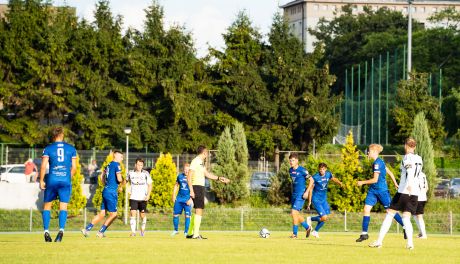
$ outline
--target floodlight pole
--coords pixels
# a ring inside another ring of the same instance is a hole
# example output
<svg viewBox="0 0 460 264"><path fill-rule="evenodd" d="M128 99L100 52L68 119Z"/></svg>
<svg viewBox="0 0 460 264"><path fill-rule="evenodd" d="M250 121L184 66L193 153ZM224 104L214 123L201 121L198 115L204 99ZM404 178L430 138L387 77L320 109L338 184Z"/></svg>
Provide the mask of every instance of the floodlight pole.
<svg viewBox="0 0 460 264"><path fill-rule="evenodd" d="M407 80L411 79L410 78L411 69L412 65L412 4L414 0L408 0L408 41L407 60Z"/></svg>

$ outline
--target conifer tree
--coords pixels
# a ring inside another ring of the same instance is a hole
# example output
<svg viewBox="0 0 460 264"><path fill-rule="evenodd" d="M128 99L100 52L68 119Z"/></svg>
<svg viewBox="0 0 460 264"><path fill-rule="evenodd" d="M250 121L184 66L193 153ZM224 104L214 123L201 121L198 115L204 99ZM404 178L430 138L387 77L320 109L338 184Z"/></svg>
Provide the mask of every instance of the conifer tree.
<svg viewBox="0 0 460 264"><path fill-rule="evenodd" d="M292 181L289 174L289 170L290 166L288 156L286 156L282 162L279 171L275 176L271 178L271 184L267 196L269 203L273 205L283 205L290 201L291 194L292 190L291 184L292 186Z"/></svg>

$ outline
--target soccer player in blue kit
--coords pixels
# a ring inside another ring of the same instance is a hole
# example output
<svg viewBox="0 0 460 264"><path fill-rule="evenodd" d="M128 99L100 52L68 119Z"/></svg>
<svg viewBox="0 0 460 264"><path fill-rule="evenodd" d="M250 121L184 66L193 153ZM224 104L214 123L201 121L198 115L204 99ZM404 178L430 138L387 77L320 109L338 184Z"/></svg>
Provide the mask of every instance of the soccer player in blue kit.
<svg viewBox="0 0 460 264"><path fill-rule="evenodd" d="M118 192L122 192L122 185L119 184L126 184L122 176L121 163L123 159L123 154L117 150L113 152L113 159L107 166L102 174L100 179L104 187L102 194L102 199L101 210L99 214L95 216L85 229L80 230L85 237L89 236L89 232L97 222L105 218L106 211L110 212L108 217L96 235L101 238L105 236L104 234L107 229L115 219L117 215Z"/></svg>
<svg viewBox="0 0 460 264"><path fill-rule="evenodd" d="M292 180L292 189L293 191L291 199L291 214L293 222L293 232L290 238L297 238L298 232L298 224L300 224L305 228L306 232L306 237L308 238L310 234L311 228L302 216L301 211L304 205L305 200L303 196L306 190L306 181L309 176L308 172L303 166L299 166L298 155L297 153L292 153L289 157L289 161L291 168L289 169L289 173Z"/></svg>
<svg viewBox="0 0 460 264"><path fill-rule="evenodd" d="M330 213L330 207L327 201L327 194L328 184L331 180L339 185L343 188L343 185L341 181L333 176L331 172L327 170L327 165L324 163L320 163L318 167L318 172L310 178L308 187L305 193L304 198L308 197L309 201L307 209L309 209L312 201L315 208L319 216L312 217L307 218L307 222L314 221L318 222L312 234L315 238L319 238L318 232L324 225Z"/></svg>
<svg viewBox="0 0 460 264"><path fill-rule="evenodd" d="M60 203L59 206L59 231L55 239L55 242L61 242L63 237L64 230L67 219L67 206L70 200L72 186L71 179L75 172L77 167L76 163L77 153L75 148L64 141L64 131L62 127L53 128L53 143L47 146L43 151L41 168L40 173L40 187L44 192L44 206L42 215L44 231L44 237L46 242L52 242L52 241L49 231L50 217L50 212L53 200L59 198ZM49 163L49 172L45 179L45 175L48 163Z"/></svg>
<svg viewBox="0 0 460 264"><path fill-rule="evenodd" d="M187 236L188 231L190 226L190 222L192 207L192 200L190 196L190 191L189 184L187 180L187 176L189 175L190 169L190 164L186 163L184 165L184 172L179 174L177 177L172 196L173 204L174 202L173 218L173 222L174 230L170 236L178 235L179 218L183 210L185 213L185 221L184 236Z"/></svg>
<svg viewBox="0 0 460 264"><path fill-rule="evenodd" d="M368 157L374 161L372 165L373 174L373 178L363 181L357 181L358 187L367 184L370 184L365 201L364 212L362 224L362 232L360 236L355 242L361 242L369 238L368 232L368 228L370 221L370 213L373 206L379 201L387 211L391 203L391 197L387 186L386 175L388 173L392 180L395 187L399 187L393 174L386 166L383 160L378 157L383 148L380 144L370 144L368 152ZM403 227L403 222L401 217L397 212L393 218ZM405 238L406 237L404 229L403 229Z"/></svg>

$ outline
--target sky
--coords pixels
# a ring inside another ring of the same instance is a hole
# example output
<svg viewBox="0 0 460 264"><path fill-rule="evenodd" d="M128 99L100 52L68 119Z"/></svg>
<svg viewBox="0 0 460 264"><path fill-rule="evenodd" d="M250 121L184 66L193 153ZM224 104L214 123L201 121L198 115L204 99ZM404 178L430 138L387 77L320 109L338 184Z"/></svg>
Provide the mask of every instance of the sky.
<svg viewBox="0 0 460 264"><path fill-rule="evenodd" d="M290 0L159 0L160 5L164 7L166 26L177 25L185 26L186 30L192 33L197 51L197 55L201 57L207 54L208 45L220 49L223 47L223 40L222 35L235 19L237 14L241 10L246 10L254 24L263 34L267 34L270 28L272 21L273 15L280 10L278 6L285 3L290 2ZM114 15L123 15L124 29L131 27L141 30L145 15L143 10L149 6L152 2L151 0L110 0L110 6ZM53 3L60 6L66 4L77 8L77 16L85 18L90 21L93 21L93 14L97 0L54 0ZM0 3L7 3L7 0L0 0Z"/></svg>

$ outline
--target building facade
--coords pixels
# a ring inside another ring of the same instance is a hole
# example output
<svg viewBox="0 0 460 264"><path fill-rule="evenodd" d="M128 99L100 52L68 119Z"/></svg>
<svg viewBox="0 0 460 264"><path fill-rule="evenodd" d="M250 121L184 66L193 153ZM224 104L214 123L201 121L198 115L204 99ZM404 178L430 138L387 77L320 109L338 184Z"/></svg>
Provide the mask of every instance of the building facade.
<svg viewBox="0 0 460 264"><path fill-rule="evenodd" d="M366 6L376 11L380 8L385 7L391 10L399 11L406 15L408 14L408 1L404 0L388 0L384 1L368 0L296 0L280 6L283 10L291 29L292 33L302 41L307 52L312 52L314 48L314 44L316 40L308 31L308 28L315 29L321 17L331 21L335 16L340 15L342 7L351 3L354 14L355 13L363 12L363 8ZM412 17L419 22L425 24L426 28L436 26L427 19L435 13L448 7L453 6L460 11L460 1L432 1L413 1L412 6Z"/></svg>

